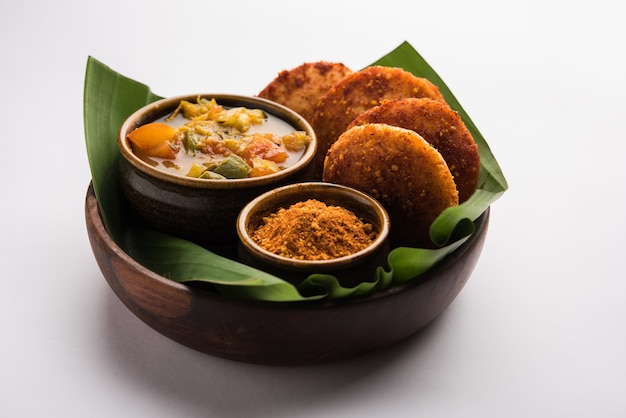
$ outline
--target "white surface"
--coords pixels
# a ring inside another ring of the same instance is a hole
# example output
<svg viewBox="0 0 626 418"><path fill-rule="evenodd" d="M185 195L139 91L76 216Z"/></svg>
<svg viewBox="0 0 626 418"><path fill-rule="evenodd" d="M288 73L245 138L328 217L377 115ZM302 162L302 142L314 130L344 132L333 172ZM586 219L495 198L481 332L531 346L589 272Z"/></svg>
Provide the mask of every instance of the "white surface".
<svg viewBox="0 0 626 418"><path fill-rule="evenodd" d="M603 0L583 5L579 2L532 0L516 4L494 1L411 2L327 2L288 2L112 1L100 2L0 2L0 114L4 123L0 166L1 196L0 365L0 416L181 417L358 417L393 416L460 417L626 417L626 272L624 267L625 153L626 85L621 14ZM90 177L82 126L82 87L88 54L164 96L202 91L255 94L281 69L316 60L342 61L356 69L371 63L407 39L443 77L488 141L510 182L510 190L493 206L490 232L482 257L469 284L443 316L424 332L387 350L342 363L302 368L277 368L236 363L197 353L157 334L132 315L114 296L94 262L84 224L84 196Z"/></svg>

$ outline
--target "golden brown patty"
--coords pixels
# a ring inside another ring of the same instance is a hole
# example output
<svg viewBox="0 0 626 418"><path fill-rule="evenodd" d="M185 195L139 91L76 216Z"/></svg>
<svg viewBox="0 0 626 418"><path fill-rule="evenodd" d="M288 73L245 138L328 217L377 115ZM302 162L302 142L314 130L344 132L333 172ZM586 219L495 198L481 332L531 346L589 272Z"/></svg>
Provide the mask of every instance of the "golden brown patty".
<svg viewBox="0 0 626 418"><path fill-rule="evenodd" d="M349 75L330 88L320 99L316 110L312 118L311 123L316 133L318 141L318 150L314 165L318 175L321 174L324 159L327 151L335 140L343 133L355 117L372 107L379 105L383 99L397 99L409 97L426 97L445 103L443 97L436 86L426 79L418 77L400 68L373 66Z"/></svg>
<svg viewBox="0 0 626 418"><path fill-rule="evenodd" d="M428 99L420 99L411 98L392 101L388 101L361 114L352 121L350 127L370 123L384 123L412 130L416 132L440 152L447 164L454 178L459 194L459 202L464 202L473 194L477 187L480 164L480 159L477 146L471 134L457 113L448 106L439 102Z"/></svg>
<svg viewBox="0 0 626 418"><path fill-rule="evenodd" d="M298 113L310 122L315 108L319 99L329 88L353 72L348 67L341 63L332 63L321 61L312 63L305 63L290 70L284 70L258 94L259 97L268 99L287 106Z"/></svg>
<svg viewBox="0 0 626 418"><path fill-rule="evenodd" d="M445 209L458 204L458 193L452 176L441 154L414 131L385 124L367 124L354 127L344 132L331 147L325 160L322 180L352 187L374 196L383 204L389 213L391 222L391 246L406 246L429 247L433 246L429 236L429 228L436 217Z"/></svg>

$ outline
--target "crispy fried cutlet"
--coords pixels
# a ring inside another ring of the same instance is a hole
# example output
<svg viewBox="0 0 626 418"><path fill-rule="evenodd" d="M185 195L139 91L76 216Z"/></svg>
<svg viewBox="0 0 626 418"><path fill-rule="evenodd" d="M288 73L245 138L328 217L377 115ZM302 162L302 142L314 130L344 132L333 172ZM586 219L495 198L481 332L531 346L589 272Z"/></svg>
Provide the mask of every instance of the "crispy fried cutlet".
<svg viewBox="0 0 626 418"><path fill-rule="evenodd" d="M257 95L261 97L274 101L290 108L298 113L310 122L319 98L332 86L353 72L348 67L341 63L320 62L305 63L290 70L284 70Z"/></svg>
<svg viewBox="0 0 626 418"><path fill-rule="evenodd" d="M441 154L419 135L414 131L385 124L366 124L353 127L346 131L334 142L326 156L323 172L323 180L352 187L374 196L383 204L389 214L392 227L390 238L392 246L433 247L429 234L430 225L440 213L447 208L458 204L458 193L451 173Z"/></svg>
<svg viewBox="0 0 626 418"><path fill-rule="evenodd" d="M409 98L392 101L387 101L362 113L353 120L350 127L371 123L384 123L412 130L416 132L440 152L447 164L454 178L459 194L459 202L464 202L473 194L477 187L480 164L480 159L477 146L471 134L457 113L445 104L429 99L421 99Z"/></svg>
<svg viewBox="0 0 626 418"><path fill-rule="evenodd" d="M311 121L318 140L318 149L313 168L320 174L323 166L323 162L327 151L335 140L343 133L355 117L367 110L378 105L385 99L397 99L409 97L425 97L446 103L438 88L428 80L414 75L400 68L373 66L349 75L331 87L320 99Z"/></svg>

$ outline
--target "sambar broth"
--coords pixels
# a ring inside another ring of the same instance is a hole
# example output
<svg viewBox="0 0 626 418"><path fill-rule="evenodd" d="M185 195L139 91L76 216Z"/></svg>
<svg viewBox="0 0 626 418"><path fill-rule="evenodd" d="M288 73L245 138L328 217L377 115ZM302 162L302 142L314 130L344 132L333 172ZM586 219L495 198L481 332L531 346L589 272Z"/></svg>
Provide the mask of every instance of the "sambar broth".
<svg viewBox="0 0 626 418"><path fill-rule="evenodd" d="M267 112L257 109L221 106L213 100L200 99L196 105L185 101L187 108L180 110L181 106L173 113L155 120L150 124L163 125L164 137L169 137L170 131L174 132L172 138L164 144L160 143L159 151L149 152L157 141L153 139L149 139L150 146L141 147L138 141L133 141L133 131L128 135L134 152L143 160L156 168L175 175L211 179L221 179L255 177L274 173L294 165L303 155L310 141L310 137L283 120ZM190 105L196 107L187 113Z"/></svg>

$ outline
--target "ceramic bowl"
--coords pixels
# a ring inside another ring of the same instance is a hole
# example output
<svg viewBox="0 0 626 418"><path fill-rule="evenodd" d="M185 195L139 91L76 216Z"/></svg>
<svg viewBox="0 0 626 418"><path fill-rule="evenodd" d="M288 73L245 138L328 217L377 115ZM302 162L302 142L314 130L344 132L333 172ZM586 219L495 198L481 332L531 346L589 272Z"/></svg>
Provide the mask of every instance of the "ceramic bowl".
<svg viewBox="0 0 626 418"><path fill-rule="evenodd" d="M121 154L119 170L122 191L133 208L139 215L156 229L185 238L210 248L235 247L238 241L235 226L237 215L244 205L256 196L282 185L307 179L307 170L316 152L317 142L314 131L305 119L286 107L262 98L220 94L202 94L167 98L150 104L133 113L122 125L119 132L118 143ZM297 163L274 174L252 178L220 180L191 178L165 172L144 161L133 152L127 137L128 133L140 126L171 114L183 99L194 103L199 96L209 99L214 98L218 104L227 107L244 107L262 110L287 122L297 130L305 131L312 140Z"/></svg>
<svg viewBox="0 0 626 418"><path fill-rule="evenodd" d="M277 365L303 365L342 360L376 350L405 339L419 331L436 318L457 296L468 280L479 258L486 237L489 215L489 209L475 222L476 228L471 237L459 248L417 279L362 297L337 301L300 302L286 303L239 300L172 281L143 267L116 245L105 229L92 187L88 188L85 207L88 235L95 258L108 284L128 309L144 322L165 336L184 345L208 354L242 362Z"/></svg>
<svg viewBox="0 0 626 418"><path fill-rule="evenodd" d="M372 280L377 266L386 266L386 260L389 250L387 238L390 230L389 217L385 209L377 200L355 189L335 184L322 182L308 182L284 186L267 192L248 203L240 213L237 222L237 231L240 241L239 260L245 263L278 276L295 284L299 283L312 273L326 273L335 275L344 286L351 287L362 281ZM300 260L275 254L258 245L251 236L257 228L263 224L263 218L279 210L312 198L329 205L340 206L356 214L358 218L372 225L378 233L376 237L368 247L353 254L329 260Z"/></svg>

